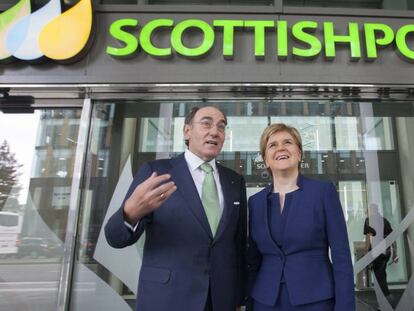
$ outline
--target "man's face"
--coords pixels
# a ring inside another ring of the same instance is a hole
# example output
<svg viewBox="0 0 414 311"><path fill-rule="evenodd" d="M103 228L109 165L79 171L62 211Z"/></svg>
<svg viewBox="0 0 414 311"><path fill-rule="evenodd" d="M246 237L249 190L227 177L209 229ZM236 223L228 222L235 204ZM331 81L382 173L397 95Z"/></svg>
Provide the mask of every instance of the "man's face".
<svg viewBox="0 0 414 311"><path fill-rule="evenodd" d="M189 142L189 150L200 158L205 161L209 161L216 157L220 152L224 143L225 133L225 119L223 113L215 107L205 107L198 110L194 116L191 124L186 124L184 128L184 136Z"/></svg>

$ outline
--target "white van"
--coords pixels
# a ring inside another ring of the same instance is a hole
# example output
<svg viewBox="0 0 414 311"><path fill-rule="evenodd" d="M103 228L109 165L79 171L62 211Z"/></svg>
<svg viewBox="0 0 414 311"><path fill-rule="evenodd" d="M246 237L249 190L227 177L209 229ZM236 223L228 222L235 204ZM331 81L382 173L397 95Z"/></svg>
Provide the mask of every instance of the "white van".
<svg viewBox="0 0 414 311"><path fill-rule="evenodd" d="M17 254L18 248L20 241L20 235L22 227L22 223L23 217L18 213L12 212L0 211L0 256L4 257L6 255Z"/></svg>

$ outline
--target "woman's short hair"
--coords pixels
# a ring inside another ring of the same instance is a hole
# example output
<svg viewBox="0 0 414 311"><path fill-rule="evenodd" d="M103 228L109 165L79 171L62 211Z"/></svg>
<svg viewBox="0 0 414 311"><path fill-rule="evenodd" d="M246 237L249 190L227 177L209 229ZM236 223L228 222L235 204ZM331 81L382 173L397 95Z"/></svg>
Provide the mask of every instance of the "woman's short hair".
<svg viewBox="0 0 414 311"><path fill-rule="evenodd" d="M260 143L260 152L263 159L265 161L265 157L266 147L269 140L272 135L279 132L286 132L290 134L293 138L295 143L299 148L302 156L303 158L302 140L299 131L295 128L287 125L283 123L277 123L273 124L270 124L270 125L266 127L261 136Z"/></svg>

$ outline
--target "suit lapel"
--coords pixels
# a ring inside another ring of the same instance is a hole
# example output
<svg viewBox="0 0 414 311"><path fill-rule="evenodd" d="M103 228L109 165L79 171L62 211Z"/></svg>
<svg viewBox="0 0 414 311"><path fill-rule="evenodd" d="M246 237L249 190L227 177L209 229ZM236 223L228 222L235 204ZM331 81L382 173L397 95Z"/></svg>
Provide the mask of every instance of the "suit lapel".
<svg viewBox="0 0 414 311"><path fill-rule="evenodd" d="M269 222L268 204L268 197L270 193L272 190L272 184L265 189L268 191L264 191L260 198L259 206L262 206L264 209L263 215L264 217L264 221L266 228L266 232L268 239L271 243L273 248L276 253L283 255L282 251L274 240L273 238L270 230L271 230Z"/></svg>
<svg viewBox="0 0 414 311"><path fill-rule="evenodd" d="M285 244L287 237L289 233L289 228L296 228L294 222L300 215L297 215L299 208L304 204L303 199L304 199L302 195L293 195L292 200L290 203L289 209L290 209L288 214L287 217L285 226L284 231L282 244L286 250ZM299 174L297 184L299 188L300 189L296 191L303 191L303 176ZM298 229L294 229L292 230L296 230Z"/></svg>
<svg viewBox="0 0 414 311"><path fill-rule="evenodd" d="M235 181L231 179L225 171L221 165L217 165L221 187L222 188L224 203L224 208L214 240L217 240L223 233L225 229L234 207L234 198L239 196L234 195L238 191L235 187Z"/></svg>
<svg viewBox="0 0 414 311"><path fill-rule="evenodd" d="M187 204L186 205L190 210L206 232L212 240L212 233L197 190L192 177L189 170L183 154L177 157L172 159L171 162L173 167L171 173L172 179L175 183L179 192L180 192L184 199Z"/></svg>
<svg viewBox="0 0 414 311"><path fill-rule="evenodd" d="M290 230L297 230L297 225L294 224L296 218L297 220L297 215L299 207L303 204L302 200L302 196L300 196L294 195L291 200L289 208L290 208L289 212L287 216L286 222L283 235L283 239L282 244L285 250L286 241L290 232Z"/></svg>

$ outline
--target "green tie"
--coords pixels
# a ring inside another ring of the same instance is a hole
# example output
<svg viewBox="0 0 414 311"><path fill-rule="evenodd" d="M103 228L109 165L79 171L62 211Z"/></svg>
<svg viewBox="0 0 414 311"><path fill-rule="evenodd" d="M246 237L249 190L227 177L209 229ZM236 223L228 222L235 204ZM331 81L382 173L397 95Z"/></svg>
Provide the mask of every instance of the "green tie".
<svg viewBox="0 0 414 311"><path fill-rule="evenodd" d="M202 186L202 196L201 198L202 202L213 236L215 235L220 219L219 199L216 185L213 174L213 169L209 163L205 162L199 168L206 173L204 179Z"/></svg>

